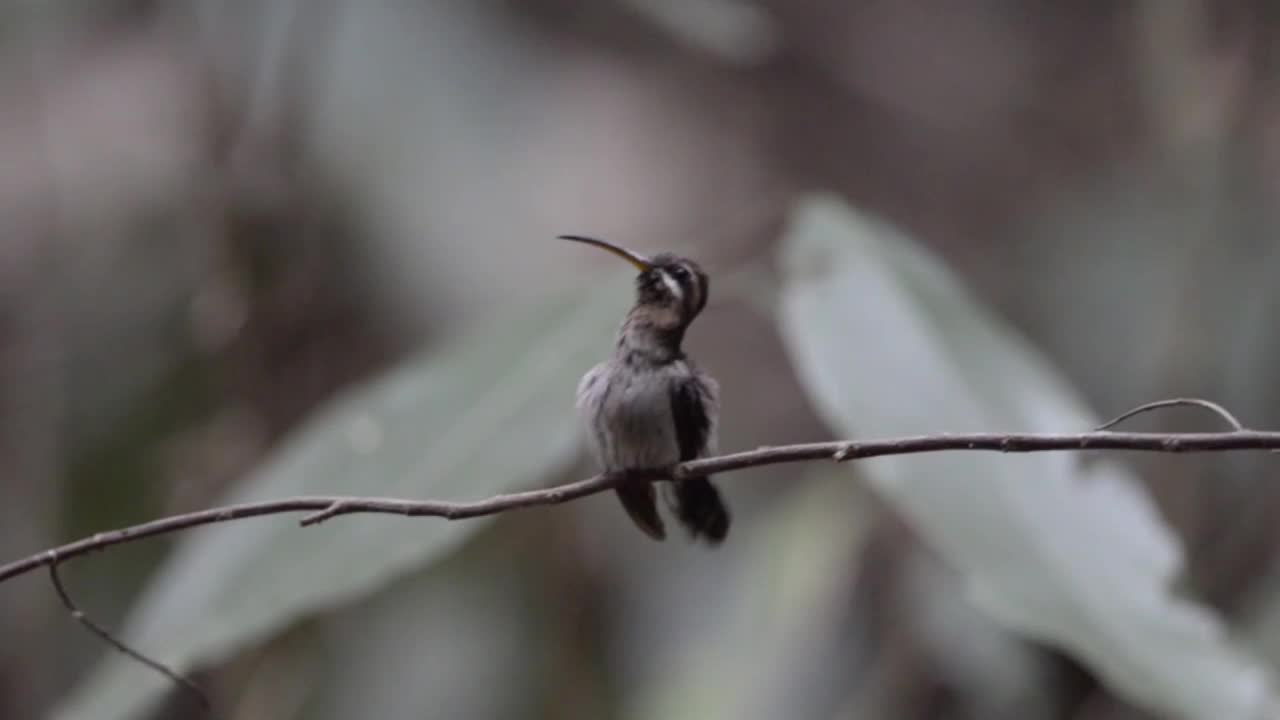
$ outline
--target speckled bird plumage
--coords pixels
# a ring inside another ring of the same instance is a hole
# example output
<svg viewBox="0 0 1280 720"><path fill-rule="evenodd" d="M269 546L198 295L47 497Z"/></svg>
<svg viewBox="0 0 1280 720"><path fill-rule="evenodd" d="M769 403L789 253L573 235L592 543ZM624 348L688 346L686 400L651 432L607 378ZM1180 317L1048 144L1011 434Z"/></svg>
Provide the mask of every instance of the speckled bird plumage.
<svg viewBox="0 0 1280 720"><path fill-rule="evenodd" d="M645 259L597 240L565 236L610 249L642 268L636 280L636 301L619 330L612 356L586 373L578 387L577 404L585 422L589 444L602 469L609 472L662 468L710 454L715 451L718 414L718 386L715 380L697 368L681 349L685 331L705 306L709 284L707 276L694 261L668 254ZM674 514L693 536L715 544L725 538L731 520L719 493L707 477L695 477L664 485L664 495ZM647 481L621 485L616 492L633 521L651 537L664 539L666 529L657 509L655 486Z"/></svg>

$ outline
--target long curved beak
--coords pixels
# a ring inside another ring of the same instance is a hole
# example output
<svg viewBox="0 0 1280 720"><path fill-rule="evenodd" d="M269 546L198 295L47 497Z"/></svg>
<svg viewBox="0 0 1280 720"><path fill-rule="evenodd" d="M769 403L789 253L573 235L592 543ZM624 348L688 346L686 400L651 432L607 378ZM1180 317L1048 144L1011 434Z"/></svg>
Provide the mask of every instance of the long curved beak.
<svg viewBox="0 0 1280 720"><path fill-rule="evenodd" d="M626 260L642 272L652 269L652 263L648 258L621 247L599 239L582 236L570 235L560 235L557 239L561 239L579 242L598 247Z"/></svg>

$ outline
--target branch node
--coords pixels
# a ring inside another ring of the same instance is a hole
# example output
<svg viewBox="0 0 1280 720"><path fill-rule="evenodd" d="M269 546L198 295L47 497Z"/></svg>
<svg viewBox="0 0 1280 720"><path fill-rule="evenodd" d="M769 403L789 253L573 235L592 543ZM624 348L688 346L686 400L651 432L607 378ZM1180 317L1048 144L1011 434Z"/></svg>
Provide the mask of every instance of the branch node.
<svg viewBox="0 0 1280 720"><path fill-rule="evenodd" d="M832 455L832 459L836 462L843 462L849 459L857 449L856 445L853 443L845 443Z"/></svg>
<svg viewBox="0 0 1280 720"><path fill-rule="evenodd" d="M306 527L318 524L334 517L340 513L344 507L344 503L340 501L335 501L323 510L304 516L300 522L301 527Z"/></svg>

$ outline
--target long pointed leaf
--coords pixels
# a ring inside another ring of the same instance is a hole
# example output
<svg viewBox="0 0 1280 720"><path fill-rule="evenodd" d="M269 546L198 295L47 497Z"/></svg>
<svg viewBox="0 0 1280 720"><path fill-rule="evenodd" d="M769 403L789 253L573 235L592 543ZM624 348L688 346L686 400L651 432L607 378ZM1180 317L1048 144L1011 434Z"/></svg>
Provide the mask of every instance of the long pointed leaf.
<svg viewBox="0 0 1280 720"><path fill-rule="evenodd" d="M967 578L977 602L1008 627L1066 650L1095 670L1112 688L1139 704L1169 716L1213 720L1247 720L1274 711L1266 672L1227 645L1220 620L1204 607L1175 597L1170 586L1184 564L1181 547L1131 473L1108 461L1084 467L1073 454L1008 455L955 453L875 459L859 465L866 477ZM782 306L782 333L813 402L833 427L850 436L1010 430L1069 433L1096 425L1095 419L1065 381L1024 340L982 309L939 263L891 228L864 220L834 201L818 200L799 213L787 237L784 257L787 277Z"/></svg>

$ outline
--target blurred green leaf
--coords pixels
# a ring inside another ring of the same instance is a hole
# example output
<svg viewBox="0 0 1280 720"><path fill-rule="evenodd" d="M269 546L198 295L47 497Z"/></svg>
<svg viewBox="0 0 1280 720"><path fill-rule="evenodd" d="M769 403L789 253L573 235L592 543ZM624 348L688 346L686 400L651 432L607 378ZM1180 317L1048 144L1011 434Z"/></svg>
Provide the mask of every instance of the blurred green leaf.
<svg viewBox="0 0 1280 720"><path fill-rule="evenodd" d="M997 455L980 452L873 459L859 464L860 471L967 578L974 600L1009 628L1067 650L1098 673L1112 688L1140 705L1173 717L1229 719L1259 718L1271 702L1267 673L1226 645L1218 618L1202 607L1173 597L1170 586L1184 565L1181 547L1129 471L1107 461L1082 466L1076 454ZM813 404L840 435L854 436L976 431L1071 432L1098 424L1072 389L1030 345L978 305L941 264L892 228L865 220L834 200L818 199L799 212L786 238L781 330Z"/></svg>
<svg viewBox="0 0 1280 720"><path fill-rule="evenodd" d="M226 502L244 502L302 494L357 494L449 499L479 498L509 489L533 485L570 460L577 448L578 426L572 413L577 378L606 352L628 294L612 283L607 290L544 302L483 333L464 338L451 347L411 361L378 380L347 394L308 423ZM447 554L488 522L484 518L455 523L442 520L367 516L338 518L313 528L299 529L296 516L214 526L188 533L137 605L126 638L149 654L183 670L217 661L311 613L358 599ZM138 716L173 686L138 664L112 654L69 700L57 717L101 720Z"/></svg>

